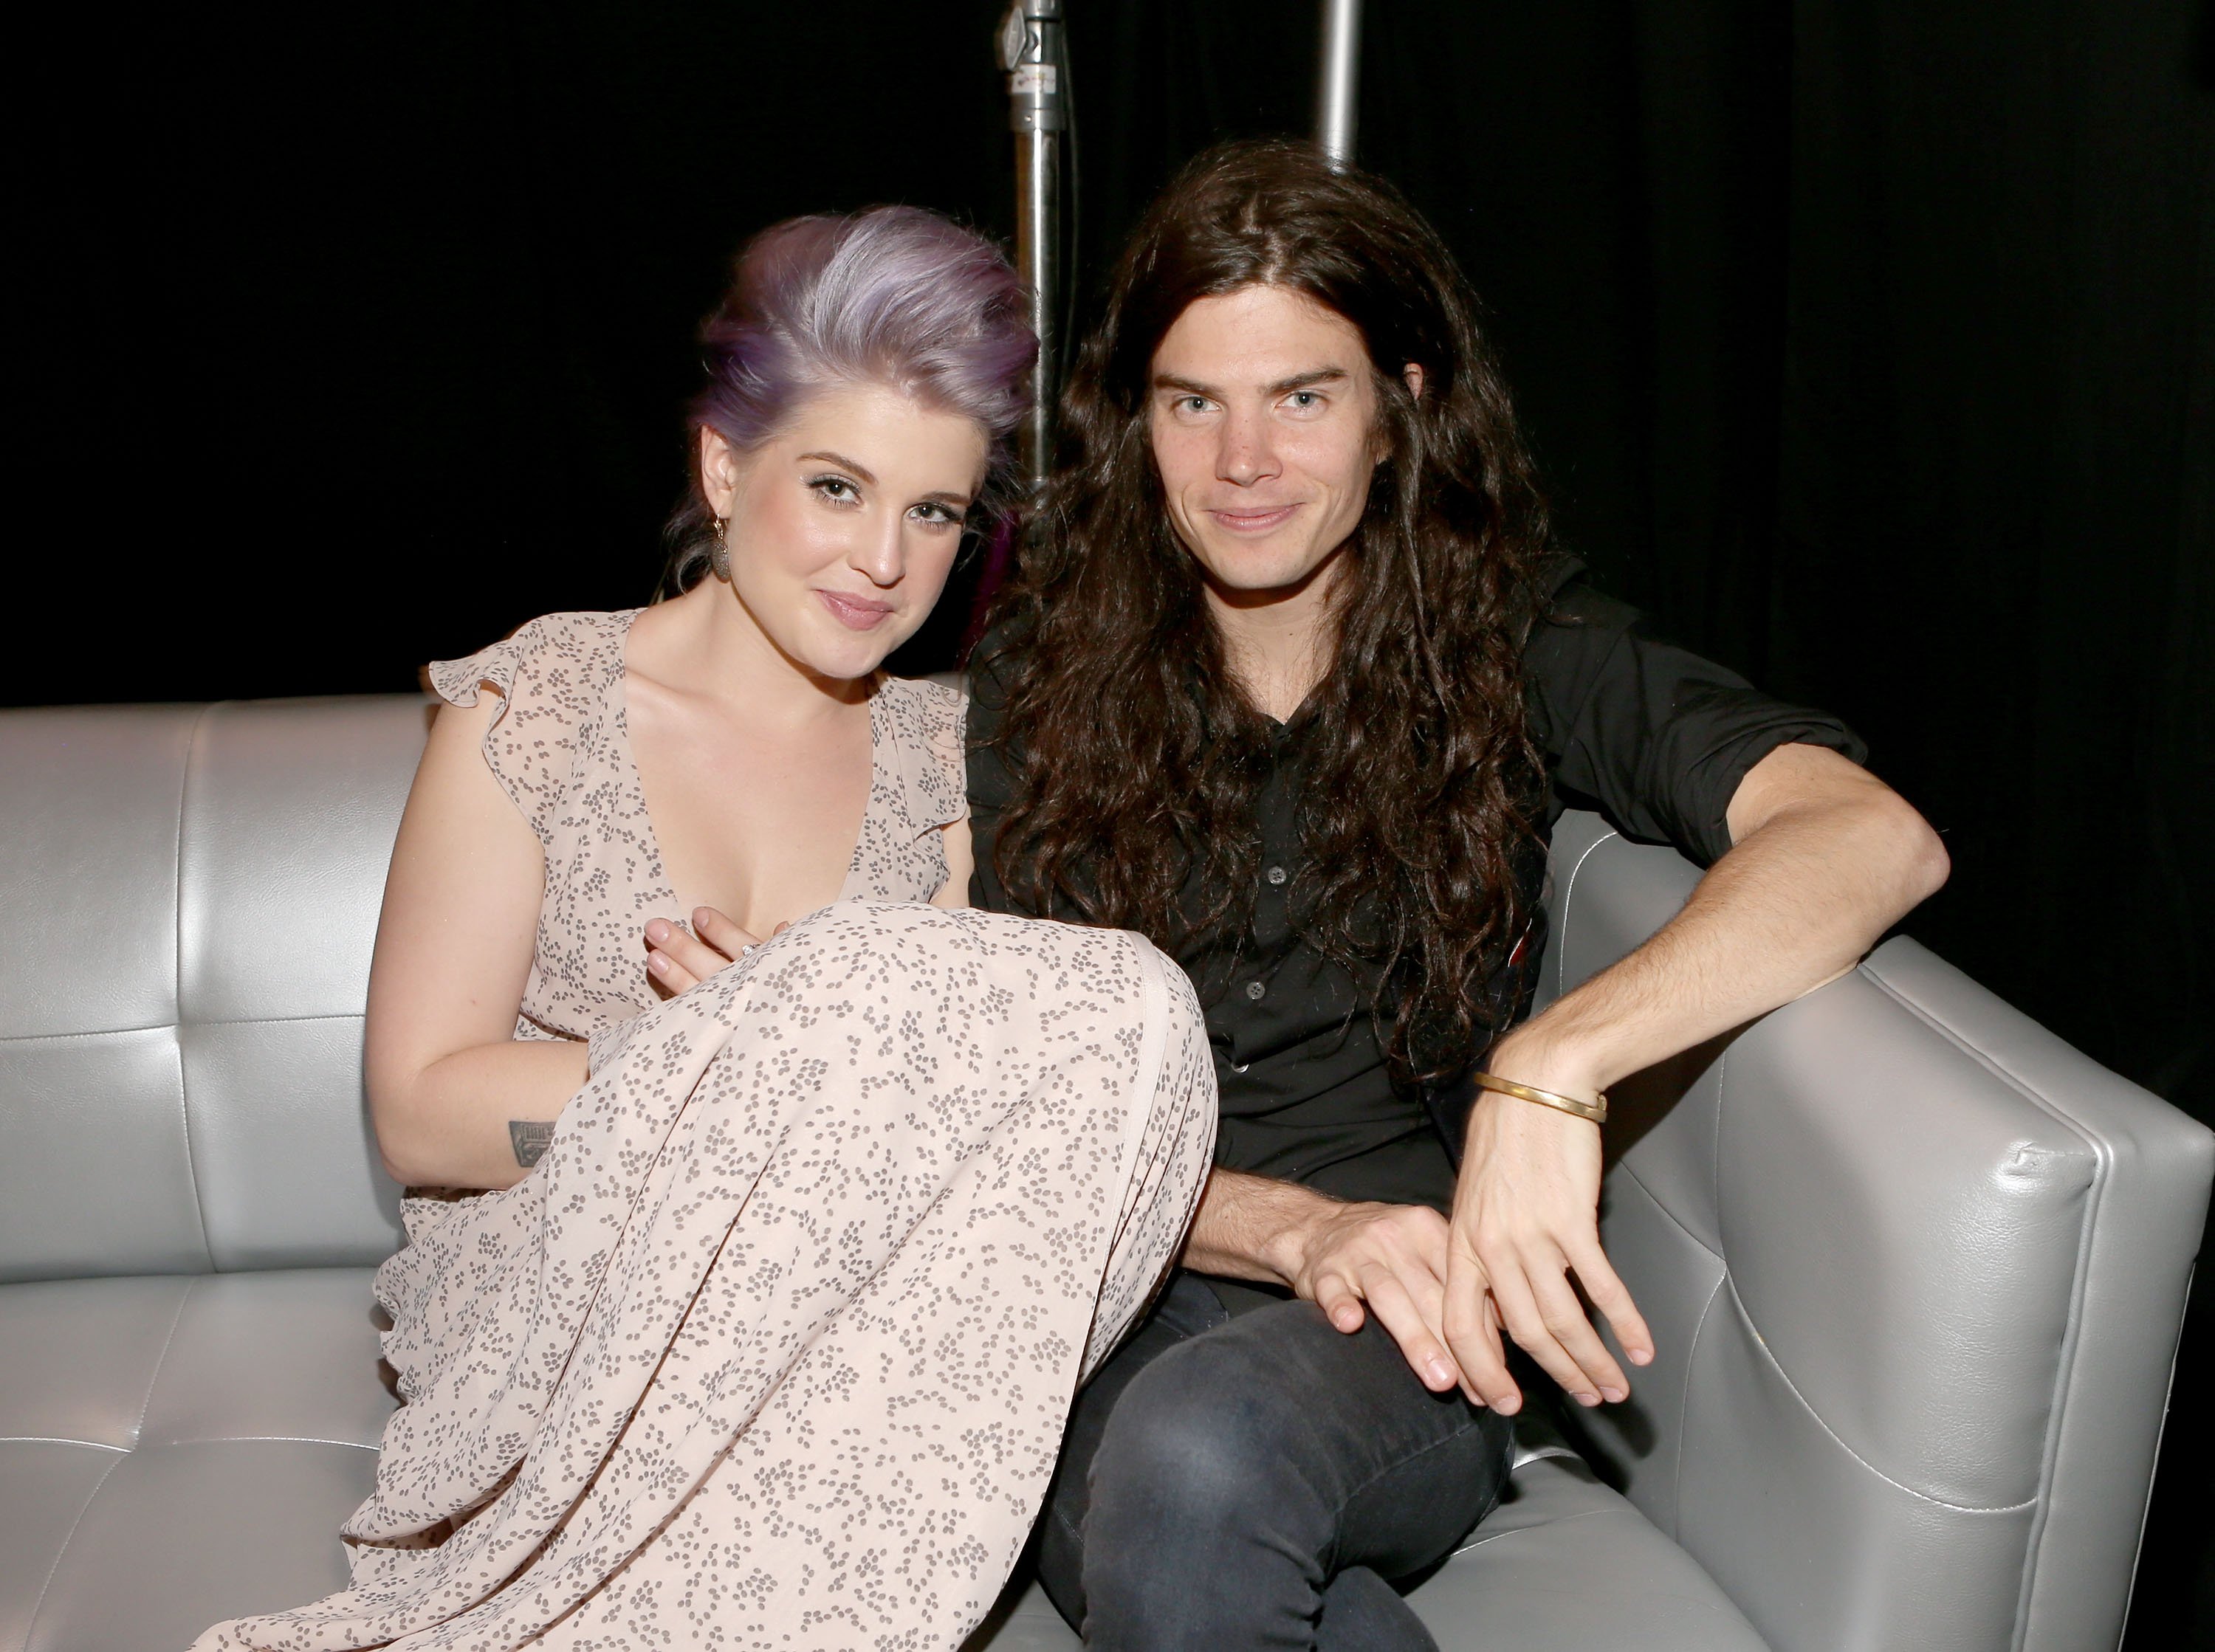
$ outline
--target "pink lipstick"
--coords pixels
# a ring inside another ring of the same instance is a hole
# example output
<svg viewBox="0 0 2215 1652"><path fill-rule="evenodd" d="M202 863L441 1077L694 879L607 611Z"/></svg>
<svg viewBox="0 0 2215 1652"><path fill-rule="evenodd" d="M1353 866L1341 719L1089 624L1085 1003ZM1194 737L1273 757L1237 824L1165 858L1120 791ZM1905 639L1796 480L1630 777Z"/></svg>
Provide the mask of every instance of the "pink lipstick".
<svg viewBox="0 0 2215 1652"><path fill-rule="evenodd" d="M874 628L886 621L893 612L893 605L884 602L845 593L817 588L814 592L829 612L843 624L852 629L863 631Z"/></svg>

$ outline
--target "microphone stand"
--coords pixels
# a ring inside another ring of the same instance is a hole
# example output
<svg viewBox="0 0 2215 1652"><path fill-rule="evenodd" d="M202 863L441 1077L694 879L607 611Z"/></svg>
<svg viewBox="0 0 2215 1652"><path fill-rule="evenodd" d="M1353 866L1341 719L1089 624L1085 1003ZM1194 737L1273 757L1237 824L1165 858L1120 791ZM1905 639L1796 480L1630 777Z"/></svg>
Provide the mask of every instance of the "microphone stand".
<svg viewBox="0 0 2215 1652"><path fill-rule="evenodd" d="M1321 0L1321 35L1316 105L1316 142L1335 167L1343 168L1353 159L1358 109L1361 0Z"/></svg>
<svg viewBox="0 0 2215 1652"><path fill-rule="evenodd" d="M998 29L998 56L1008 81L1011 130L1015 135L1017 207L1016 265L1028 288L1031 323L1039 340L1040 353L1033 375L1034 406L1020 435L1020 456L1035 496L1042 493L1052 462L1051 432L1060 349L1058 303L1062 278L1062 133L1067 129L1067 62L1061 0L1012 0Z"/></svg>

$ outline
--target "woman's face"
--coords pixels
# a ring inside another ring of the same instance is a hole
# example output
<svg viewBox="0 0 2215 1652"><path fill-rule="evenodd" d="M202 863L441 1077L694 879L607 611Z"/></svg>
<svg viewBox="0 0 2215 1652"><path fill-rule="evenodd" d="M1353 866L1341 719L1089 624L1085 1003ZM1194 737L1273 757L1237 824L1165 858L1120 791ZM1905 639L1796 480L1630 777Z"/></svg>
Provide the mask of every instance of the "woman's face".
<svg viewBox="0 0 2215 1652"><path fill-rule="evenodd" d="M791 661L814 676L846 681L866 676L920 626L937 601L959 548L965 515L983 483L989 450L985 434L967 418L931 408L891 388L845 383L816 391L783 432L750 453L738 454L712 431L702 432L702 474L706 499L717 516L727 517L731 585L736 599L766 639Z"/></svg>

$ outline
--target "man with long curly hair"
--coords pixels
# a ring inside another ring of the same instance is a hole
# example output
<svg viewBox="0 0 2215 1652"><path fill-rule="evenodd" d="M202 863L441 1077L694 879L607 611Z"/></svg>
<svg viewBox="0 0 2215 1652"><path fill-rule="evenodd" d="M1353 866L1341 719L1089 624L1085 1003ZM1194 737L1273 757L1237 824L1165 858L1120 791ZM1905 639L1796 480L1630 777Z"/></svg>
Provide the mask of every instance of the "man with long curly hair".
<svg viewBox="0 0 2215 1652"><path fill-rule="evenodd" d="M1240 144L1201 156L1150 209L1115 269L1103 325L1072 370L1059 472L973 664L971 777L978 905L1140 930L1180 959L1206 1005L1222 1097L1215 1170L1177 1273L1154 1311L1079 1398L1040 1539L1044 1582L1095 1648L1425 1647L1432 1642L1389 1583L1440 1559L1485 1514L1506 1478L1519 1392L1500 1331L1582 1404L1625 1398L1629 1380L1577 1300L1580 1285L1633 1367L1652 1359L1651 1336L1598 1242L1599 1097L1608 1086L1838 976L1947 875L1945 851L1916 811L1859 767L1860 744L1834 718L1782 704L1652 633L1552 544L1543 501L1466 285L1438 236L1390 187L1291 144ZM1548 830L1568 798L1600 807L1630 836L1673 843L1709 869L1684 909L1644 946L1526 1020Z"/></svg>

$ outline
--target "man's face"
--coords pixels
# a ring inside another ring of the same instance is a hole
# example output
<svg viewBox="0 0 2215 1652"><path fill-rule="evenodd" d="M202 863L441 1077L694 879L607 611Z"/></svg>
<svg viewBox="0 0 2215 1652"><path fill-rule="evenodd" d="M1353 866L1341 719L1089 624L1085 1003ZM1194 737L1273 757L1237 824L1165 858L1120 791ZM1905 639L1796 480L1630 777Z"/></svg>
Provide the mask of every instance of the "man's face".
<svg viewBox="0 0 2215 1652"><path fill-rule="evenodd" d="M1257 285L1192 303L1164 335L1152 362L1150 434L1173 526L1203 569L1217 599L1236 607L1257 607L1308 590L1328 572L1363 513L1373 471L1381 456L1376 440L1377 400L1367 347L1353 324L1299 292Z"/></svg>

